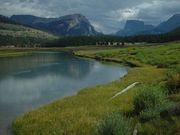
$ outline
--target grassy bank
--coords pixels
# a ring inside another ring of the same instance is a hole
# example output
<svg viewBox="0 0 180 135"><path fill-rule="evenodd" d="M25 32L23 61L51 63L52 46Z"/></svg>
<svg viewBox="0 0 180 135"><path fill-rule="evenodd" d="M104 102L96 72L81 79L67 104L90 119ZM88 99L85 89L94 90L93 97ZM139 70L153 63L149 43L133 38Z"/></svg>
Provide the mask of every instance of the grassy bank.
<svg viewBox="0 0 180 135"><path fill-rule="evenodd" d="M7 47L3 48L4 47L0 48L0 58L5 57L12 57L21 56L30 55L33 53L31 52L38 51L63 51L72 53L73 51L92 50L103 50L116 48L118 47L114 47L108 46L110 47L103 46L105 47L97 46L80 46L76 47L64 47L58 48L54 47L50 48L15 48L17 47L13 48L5 48Z"/></svg>
<svg viewBox="0 0 180 135"><path fill-rule="evenodd" d="M170 43L166 45L146 47L139 47L135 46L124 48L105 49L101 50L94 49L79 51L74 52L80 56L95 58L101 60L110 60L134 66L129 72L122 80L118 80L107 84L81 90L77 95L58 100L45 106L31 112L29 112L18 118L14 121L12 126L14 131L15 135L37 135L41 134L46 135L94 135L96 128L96 124L108 114L112 112L121 112L127 115L131 118L133 128L137 124L138 131L142 134L152 134L154 133L162 135L167 134L178 133L180 126L179 117L175 116L169 116L173 119L173 124L165 119L159 118L143 123L139 121L139 116L132 114L134 107L134 99L139 90L145 85L148 86L154 85L155 86L164 86L167 79L167 73L169 69L174 69L179 67L180 61L180 43ZM112 96L134 82L140 82L140 85L133 88L129 91L112 100L112 101L107 102ZM178 93L168 96L169 99L176 102L180 101L180 97Z"/></svg>
<svg viewBox="0 0 180 135"><path fill-rule="evenodd" d="M21 49L22 50L16 49L0 49L0 58L7 57L13 57L22 56L31 55L32 51Z"/></svg>
<svg viewBox="0 0 180 135"><path fill-rule="evenodd" d="M32 53L32 52L39 51L59 51L72 52L72 49L66 48L0 48L0 58L11 57L25 56L33 54Z"/></svg>

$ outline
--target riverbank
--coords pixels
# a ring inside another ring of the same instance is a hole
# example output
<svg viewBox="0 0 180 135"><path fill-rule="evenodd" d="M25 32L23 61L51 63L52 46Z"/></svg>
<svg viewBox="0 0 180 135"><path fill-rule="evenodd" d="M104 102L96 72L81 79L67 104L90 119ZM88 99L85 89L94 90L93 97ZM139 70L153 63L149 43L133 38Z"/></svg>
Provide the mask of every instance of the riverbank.
<svg viewBox="0 0 180 135"><path fill-rule="evenodd" d="M105 47L97 46L80 46L76 47L67 47L55 48L57 47L49 48L0 48L0 58L13 57L25 56L30 55L33 53L31 52L40 51L54 51L59 52L60 50L60 52L64 51L62 52L73 53L74 51L91 50L99 50L106 49L119 48L117 47L110 47L112 46L107 47L103 46Z"/></svg>
<svg viewBox="0 0 180 135"><path fill-rule="evenodd" d="M10 57L14 57L23 56L31 55L32 53L33 52L29 51L22 49L24 50L20 50L14 49L16 50L12 49L14 50L6 49L0 49L0 58Z"/></svg>
<svg viewBox="0 0 180 135"><path fill-rule="evenodd" d="M108 84L99 86L92 88L87 88L80 91L77 95L70 97L65 98L61 100L56 101L48 105L33 111L25 114L24 116L17 119L13 125L13 129L15 134L22 135L29 135L29 133L33 135L42 134L48 135L55 132L55 134L74 134L78 135L91 134L95 129L95 123L108 113L116 111L127 112L131 111L133 109L132 100L133 102L133 97L138 89L139 86L132 89L128 92L117 98L111 102L107 102L109 98L110 98L119 91L125 88L129 85L137 81L141 82L143 84L162 81L165 76L165 69L157 69L152 67L150 68L135 68L128 72L130 73L122 79ZM149 78L146 77L149 76Z"/></svg>
<svg viewBox="0 0 180 135"><path fill-rule="evenodd" d="M62 48L0 48L0 58L13 57L18 57L30 55L34 52L37 51L63 51L68 52L72 51L70 49Z"/></svg>
<svg viewBox="0 0 180 135"><path fill-rule="evenodd" d="M118 62L123 63L130 65L133 63L134 67L129 72L122 80L118 80L104 85L100 85L92 88L87 88L80 91L77 95L58 100L45 106L31 112L29 112L18 118L14 122L12 127L15 135L34 135L41 134L46 135L53 134L57 135L61 134L74 135L92 135L96 128L96 123L100 120L107 114L113 112L120 112L128 114L134 110L133 102L134 98L139 89L145 85L164 85L164 83L167 78L167 71L170 69L178 68L180 63L179 60L179 54L180 48L179 44L170 43L169 45L154 46L150 47L139 47L135 46L124 48L114 49L92 50L75 51L75 55L86 57L97 58L101 60L114 59L118 60ZM151 122L143 124L138 122L138 130L143 130L143 133L148 133L148 131L153 130L158 134L164 133L168 130L172 130L176 133L180 126L179 117L174 117L173 129L171 121L164 124L161 124L165 121L163 119L159 119L155 121ZM107 102L108 99L134 82L140 82L141 84L133 88L127 92L109 102ZM172 99L176 98L176 101L180 101L180 94L174 94L176 95L171 95ZM138 121L136 117L131 116L134 121ZM169 128L164 128L164 126L169 126ZM157 123L153 125L154 122ZM169 131L166 133L170 133Z"/></svg>

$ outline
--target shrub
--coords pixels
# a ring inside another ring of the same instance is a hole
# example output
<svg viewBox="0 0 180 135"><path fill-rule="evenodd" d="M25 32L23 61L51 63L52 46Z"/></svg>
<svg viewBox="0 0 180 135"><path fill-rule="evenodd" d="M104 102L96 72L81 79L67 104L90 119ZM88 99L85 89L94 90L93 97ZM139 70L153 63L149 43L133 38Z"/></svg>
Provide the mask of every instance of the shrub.
<svg viewBox="0 0 180 135"><path fill-rule="evenodd" d="M169 95L170 94L176 93L180 91L180 72L176 71L170 71L172 72L168 72L167 76L168 78L166 84L167 87L169 91Z"/></svg>
<svg viewBox="0 0 180 135"><path fill-rule="evenodd" d="M131 126L130 121L121 114L117 113L111 113L113 114L109 114L104 120L100 121L97 125L97 135L128 135L132 134L132 130Z"/></svg>
<svg viewBox="0 0 180 135"><path fill-rule="evenodd" d="M158 118L160 115L160 113L158 109L156 108L152 108L154 109L151 108L149 109L147 109L141 112L140 115L140 120L141 122L145 122L155 118Z"/></svg>
<svg viewBox="0 0 180 135"><path fill-rule="evenodd" d="M166 103L167 102L166 97L166 93L164 89L158 86L150 86L152 85L148 86L149 85L145 86L144 86L136 96L133 103L134 105L134 111L136 114L140 114L142 111L157 107L159 107Z"/></svg>
<svg viewBox="0 0 180 135"><path fill-rule="evenodd" d="M166 120L162 119L155 119L153 120L152 120L146 123L140 124L138 130L138 135L176 135L172 132L176 131L176 124L173 124Z"/></svg>
<svg viewBox="0 0 180 135"><path fill-rule="evenodd" d="M140 118L141 122L145 122L153 119L163 117L163 113L162 115L161 113L165 112L174 106L175 106L175 104L170 102L165 103L167 104L163 104L160 106L156 106L152 108L149 108L145 110L140 113ZM167 117L166 115L165 117Z"/></svg>

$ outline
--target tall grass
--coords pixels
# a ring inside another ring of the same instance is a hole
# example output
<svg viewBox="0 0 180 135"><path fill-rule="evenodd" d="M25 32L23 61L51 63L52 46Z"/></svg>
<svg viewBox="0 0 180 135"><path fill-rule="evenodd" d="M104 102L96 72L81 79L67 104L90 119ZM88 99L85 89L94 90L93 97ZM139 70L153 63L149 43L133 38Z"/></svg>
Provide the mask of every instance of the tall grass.
<svg viewBox="0 0 180 135"><path fill-rule="evenodd" d="M168 72L167 75L167 80L166 85L169 91L169 94L172 94L180 92L180 71L178 70L172 70Z"/></svg>
<svg viewBox="0 0 180 135"><path fill-rule="evenodd" d="M167 96L167 91L163 88L159 86L155 85L157 86L150 85L146 85L141 88L139 93L138 93L134 99L134 103L133 101L134 107L134 112L139 115L141 120L143 121L147 121L160 116L160 112L165 109L168 103Z"/></svg>
<svg viewBox="0 0 180 135"><path fill-rule="evenodd" d="M143 86L140 90L140 91L136 96L134 100L134 111L138 114L147 109L156 107L157 105L157 107L162 105L166 103L166 94L164 89L158 86L148 85Z"/></svg>
<svg viewBox="0 0 180 135"><path fill-rule="evenodd" d="M130 122L130 120L124 117L122 114L118 113L112 113L110 114L104 118L105 119L101 121L97 124L97 128L96 135L130 135L132 134L132 130Z"/></svg>

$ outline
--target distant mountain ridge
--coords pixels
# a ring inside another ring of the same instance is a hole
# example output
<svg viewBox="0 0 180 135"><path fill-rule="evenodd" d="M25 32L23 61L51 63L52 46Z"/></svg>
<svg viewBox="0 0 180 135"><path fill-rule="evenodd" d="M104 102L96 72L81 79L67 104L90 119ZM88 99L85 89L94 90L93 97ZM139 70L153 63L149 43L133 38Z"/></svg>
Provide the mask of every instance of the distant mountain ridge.
<svg viewBox="0 0 180 135"><path fill-rule="evenodd" d="M13 23L19 24L23 24L25 26L31 27L49 32L50 32L59 36L85 36L102 35L102 33L97 32L94 27L90 24L89 20L84 16L80 14L71 14L73 15L68 15L57 18L44 18L31 15L14 15L9 18L2 16L0 16L0 20L3 21L7 21ZM116 33L115 35L122 36L144 35L150 35L167 33L180 26L180 14L175 14L166 21L163 22L156 26L150 25L145 24L143 21L135 20L127 20L127 21L124 28Z"/></svg>
<svg viewBox="0 0 180 135"><path fill-rule="evenodd" d="M157 27L150 25L144 25L144 22L143 21L135 20L127 20L126 24L125 25L124 29L117 32L116 35L122 36L126 36L141 35L157 34L161 34L169 32L177 28L178 27L180 27L180 14L175 14L166 21L163 22L156 26Z"/></svg>
<svg viewBox="0 0 180 135"><path fill-rule="evenodd" d="M68 15L57 18L46 18L38 17L30 15L14 15L9 19L13 19L11 20L24 24L29 25L33 27L41 29L46 30L53 33L57 35L63 36L67 36L86 35L86 36L91 35L97 35L99 34L90 23L88 19L84 16L80 14L71 14L73 15Z"/></svg>

